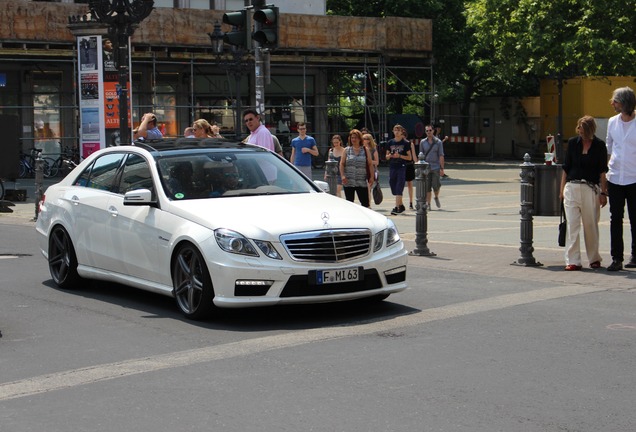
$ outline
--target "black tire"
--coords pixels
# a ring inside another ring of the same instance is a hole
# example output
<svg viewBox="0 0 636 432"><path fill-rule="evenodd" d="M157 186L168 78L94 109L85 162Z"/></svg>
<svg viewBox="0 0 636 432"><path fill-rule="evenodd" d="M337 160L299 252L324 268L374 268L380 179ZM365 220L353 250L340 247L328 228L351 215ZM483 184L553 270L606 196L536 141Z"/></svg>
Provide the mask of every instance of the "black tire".
<svg viewBox="0 0 636 432"><path fill-rule="evenodd" d="M77 259L71 239L66 230L60 226L56 226L51 232L49 239L49 248L48 255L49 269L53 280L60 288L67 289L73 289L77 288L81 280L77 270Z"/></svg>
<svg viewBox="0 0 636 432"><path fill-rule="evenodd" d="M5 190L4 183L1 178L0 181L0 201L3 200L4 200Z"/></svg>
<svg viewBox="0 0 636 432"><path fill-rule="evenodd" d="M48 176L46 170L45 170L44 174L46 177L56 177L59 173L60 167L57 160L56 160L52 158L45 158L46 165L48 165Z"/></svg>
<svg viewBox="0 0 636 432"><path fill-rule="evenodd" d="M213 301L214 297L214 292L209 272L206 264L200 252L191 244L187 243L179 247L173 261L172 268L173 292L177 305L184 316L189 319L196 320L202 320L211 316L215 308Z"/></svg>
<svg viewBox="0 0 636 432"><path fill-rule="evenodd" d="M43 158L42 161L42 165L43 175L45 178L49 178L54 176L53 171L55 164L55 160L51 158ZM57 173L57 169L55 169L55 173Z"/></svg>
<svg viewBox="0 0 636 432"><path fill-rule="evenodd" d="M28 169L25 162L21 160L19 166L19 172L18 174L19 178L26 178L28 173Z"/></svg>

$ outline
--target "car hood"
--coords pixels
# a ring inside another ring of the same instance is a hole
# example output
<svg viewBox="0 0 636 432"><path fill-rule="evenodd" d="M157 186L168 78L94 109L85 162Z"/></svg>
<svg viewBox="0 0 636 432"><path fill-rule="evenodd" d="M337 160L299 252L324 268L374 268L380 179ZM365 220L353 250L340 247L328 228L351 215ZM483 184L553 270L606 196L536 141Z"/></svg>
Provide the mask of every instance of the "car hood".
<svg viewBox="0 0 636 432"><path fill-rule="evenodd" d="M178 216L211 229L224 228L235 230L247 237L265 240L277 240L280 234L326 229L335 229L366 228L376 232L386 228L388 223L386 217L378 213L342 199L325 193L304 193L267 196L233 197L178 201L171 202L169 211Z"/></svg>

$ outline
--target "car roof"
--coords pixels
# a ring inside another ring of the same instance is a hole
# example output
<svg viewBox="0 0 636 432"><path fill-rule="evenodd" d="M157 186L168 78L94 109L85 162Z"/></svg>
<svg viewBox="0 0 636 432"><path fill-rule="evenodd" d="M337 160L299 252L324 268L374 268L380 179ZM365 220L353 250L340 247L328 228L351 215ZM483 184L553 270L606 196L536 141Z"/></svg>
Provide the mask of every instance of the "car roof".
<svg viewBox="0 0 636 432"><path fill-rule="evenodd" d="M180 138L165 138L154 140L134 141L133 146L142 148L152 153L156 157L165 152L174 152L175 150L198 149L240 150L269 151L261 147L234 140L223 138Z"/></svg>

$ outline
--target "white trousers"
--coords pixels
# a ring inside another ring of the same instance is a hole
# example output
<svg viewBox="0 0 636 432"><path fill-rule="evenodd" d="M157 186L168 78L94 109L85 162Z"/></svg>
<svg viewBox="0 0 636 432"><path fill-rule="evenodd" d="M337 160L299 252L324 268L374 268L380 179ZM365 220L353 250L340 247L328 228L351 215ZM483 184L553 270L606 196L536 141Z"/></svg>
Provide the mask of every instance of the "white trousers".
<svg viewBox="0 0 636 432"><path fill-rule="evenodd" d="M565 184L564 195L564 204L567 221L567 233L565 251L565 259L566 265L582 265L580 249L580 238L581 224L583 227L584 237L587 257L590 263L602 260L599 251L599 233L598 224L600 217L600 204L598 196L595 190L585 183L573 183L569 182Z"/></svg>

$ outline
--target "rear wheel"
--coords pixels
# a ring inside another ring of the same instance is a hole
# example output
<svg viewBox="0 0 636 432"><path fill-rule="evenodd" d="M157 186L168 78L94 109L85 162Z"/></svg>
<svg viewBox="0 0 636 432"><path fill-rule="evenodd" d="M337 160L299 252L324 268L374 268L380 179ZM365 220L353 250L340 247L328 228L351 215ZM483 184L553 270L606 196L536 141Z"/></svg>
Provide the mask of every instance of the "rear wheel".
<svg viewBox="0 0 636 432"><path fill-rule="evenodd" d="M20 177L18 178L26 178L26 177L28 173L28 169L25 161L24 160L20 160L18 176Z"/></svg>
<svg viewBox="0 0 636 432"><path fill-rule="evenodd" d="M49 178L55 176L57 173L57 168L53 168L55 167L55 160L51 158L43 158L42 161L42 168L44 177ZM53 170L55 170L55 174L54 175Z"/></svg>
<svg viewBox="0 0 636 432"><path fill-rule="evenodd" d="M178 250L172 265L173 292L178 306L181 311L187 318L197 320L205 319L210 316L215 308L213 302L214 296L214 292L210 276L205 262L200 252L191 244L184 244Z"/></svg>
<svg viewBox="0 0 636 432"><path fill-rule="evenodd" d="M60 288L67 289L71 289L76 288L81 279L77 271L77 258L70 237L65 229L60 226L56 226L52 231L49 237L49 246L48 257L50 273L54 281Z"/></svg>
<svg viewBox="0 0 636 432"><path fill-rule="evenodd" d="M60 168L60 166L57 160L50 158L46 158L44 159L48 167L48 177L55 177L59 174ZM47 174L45 170L45 175Z"/></svg>

